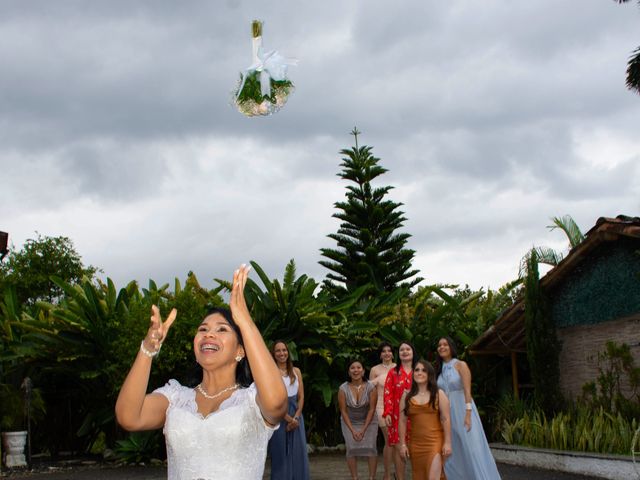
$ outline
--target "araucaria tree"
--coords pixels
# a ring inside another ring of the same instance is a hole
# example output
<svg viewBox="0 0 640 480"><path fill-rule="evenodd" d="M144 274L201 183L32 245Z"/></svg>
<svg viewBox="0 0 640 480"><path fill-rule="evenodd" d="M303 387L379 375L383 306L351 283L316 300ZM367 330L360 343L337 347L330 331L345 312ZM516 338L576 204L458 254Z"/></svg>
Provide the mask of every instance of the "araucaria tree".
<svg viewBox="0 0 640 480"><path fill-rule="evenodd" d="M342 221L337 232L327 235L337 242L337 248L321 248L321 255L327 259L318 262L331 271L324 282L325 287L338 297L342 296L368 284L380 292L389 292L398 287L412 287L423 279L415 277L419 270L413 270L411 264L415 251L404 247L410 235L406 233L397 233L406 219L399 207L403 204L394 202L385 198L393 186L373 187L371 181L388 171L379 165L379 159L372 155L370 146L358 147L358 131L354 127L355 146L350 149L343 149L340 153L345 156L341 164L342 171L336 175L351 183L347 185L346 200L334 204L338 211L332 216Z"/></svg>

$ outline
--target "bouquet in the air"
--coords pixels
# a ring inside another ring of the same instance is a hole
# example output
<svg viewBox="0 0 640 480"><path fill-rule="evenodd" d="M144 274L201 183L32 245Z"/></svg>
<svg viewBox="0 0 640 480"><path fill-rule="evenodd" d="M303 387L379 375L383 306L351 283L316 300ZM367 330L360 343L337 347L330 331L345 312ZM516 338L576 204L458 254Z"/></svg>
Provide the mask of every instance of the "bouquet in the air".
<svg viewBox="0 0 640 480"><path fill-rule="evenodd" d="M273 114L283 107L294 88L293 83L287 79L287 70L288 66L297 64L297 60L286 58L276 51L264 51L262 45L262 22L256 20L252 22L253 58L253 63L241 74L238 86L234 94L234 102L240 112L248 116L259 116Z"/></svg>

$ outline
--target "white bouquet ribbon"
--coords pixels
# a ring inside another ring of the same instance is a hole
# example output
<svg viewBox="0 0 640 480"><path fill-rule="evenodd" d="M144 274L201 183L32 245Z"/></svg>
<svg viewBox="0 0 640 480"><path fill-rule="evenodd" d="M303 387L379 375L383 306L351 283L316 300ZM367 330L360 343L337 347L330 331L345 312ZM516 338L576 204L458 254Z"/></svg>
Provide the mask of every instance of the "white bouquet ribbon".
<svg viewBox="0 0 640 480"><path fill-rule="evenodd" d="M263 96L271 94L271 84L270 80L281 81L286 80L287 70L288 66L294 66L298 63L297 59L287 58L274 49L265 53L262 47L262 36L252 38L253 42L253 63L247 68L238 92L238 97L243 88L247 77L251 72L255 71L260 73L260 80L261 92Z"/></svg>

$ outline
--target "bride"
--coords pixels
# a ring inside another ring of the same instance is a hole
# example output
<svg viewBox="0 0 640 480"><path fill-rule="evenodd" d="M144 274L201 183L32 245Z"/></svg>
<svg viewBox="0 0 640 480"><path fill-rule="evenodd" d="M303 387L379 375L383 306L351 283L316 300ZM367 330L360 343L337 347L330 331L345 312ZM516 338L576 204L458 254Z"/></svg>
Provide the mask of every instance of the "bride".
<svg viewBox="0 0 640 480"><path fill-rule="evenodd" d="M157 306L152 307L151 325L119 394L116 404L116 418L121 426L129 431L149 430L163 427L167 446L169 480L189 478L223 479L234 478L262 480L268 441L284 416L287 405L287 394L278 369L258 329L251 319L244 297L244 289L250 268L243 265L234 274L229 310L217 309L209 311L198 328L193 341L195 357L203 370L202 379L195 389L183 386L174 379L150 394L146 393L152 363L178 313L174 308L163 323Z"/></svg>

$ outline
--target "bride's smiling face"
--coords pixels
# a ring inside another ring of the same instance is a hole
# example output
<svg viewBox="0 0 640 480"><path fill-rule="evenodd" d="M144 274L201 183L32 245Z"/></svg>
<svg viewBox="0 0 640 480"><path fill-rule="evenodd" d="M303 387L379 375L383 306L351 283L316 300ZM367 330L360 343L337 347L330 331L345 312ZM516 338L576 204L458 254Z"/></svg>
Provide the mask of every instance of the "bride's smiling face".
<svg viewBox="0 0 640 480"><path fill-rule="evenodd" d="M193 341L193 346L197 362L204 367L206 365L216 365L234 362L237 355L243 355L243 350L238 341L237 335L227 320L219 312L206 317L198 327L196 334Z"/></svg>

